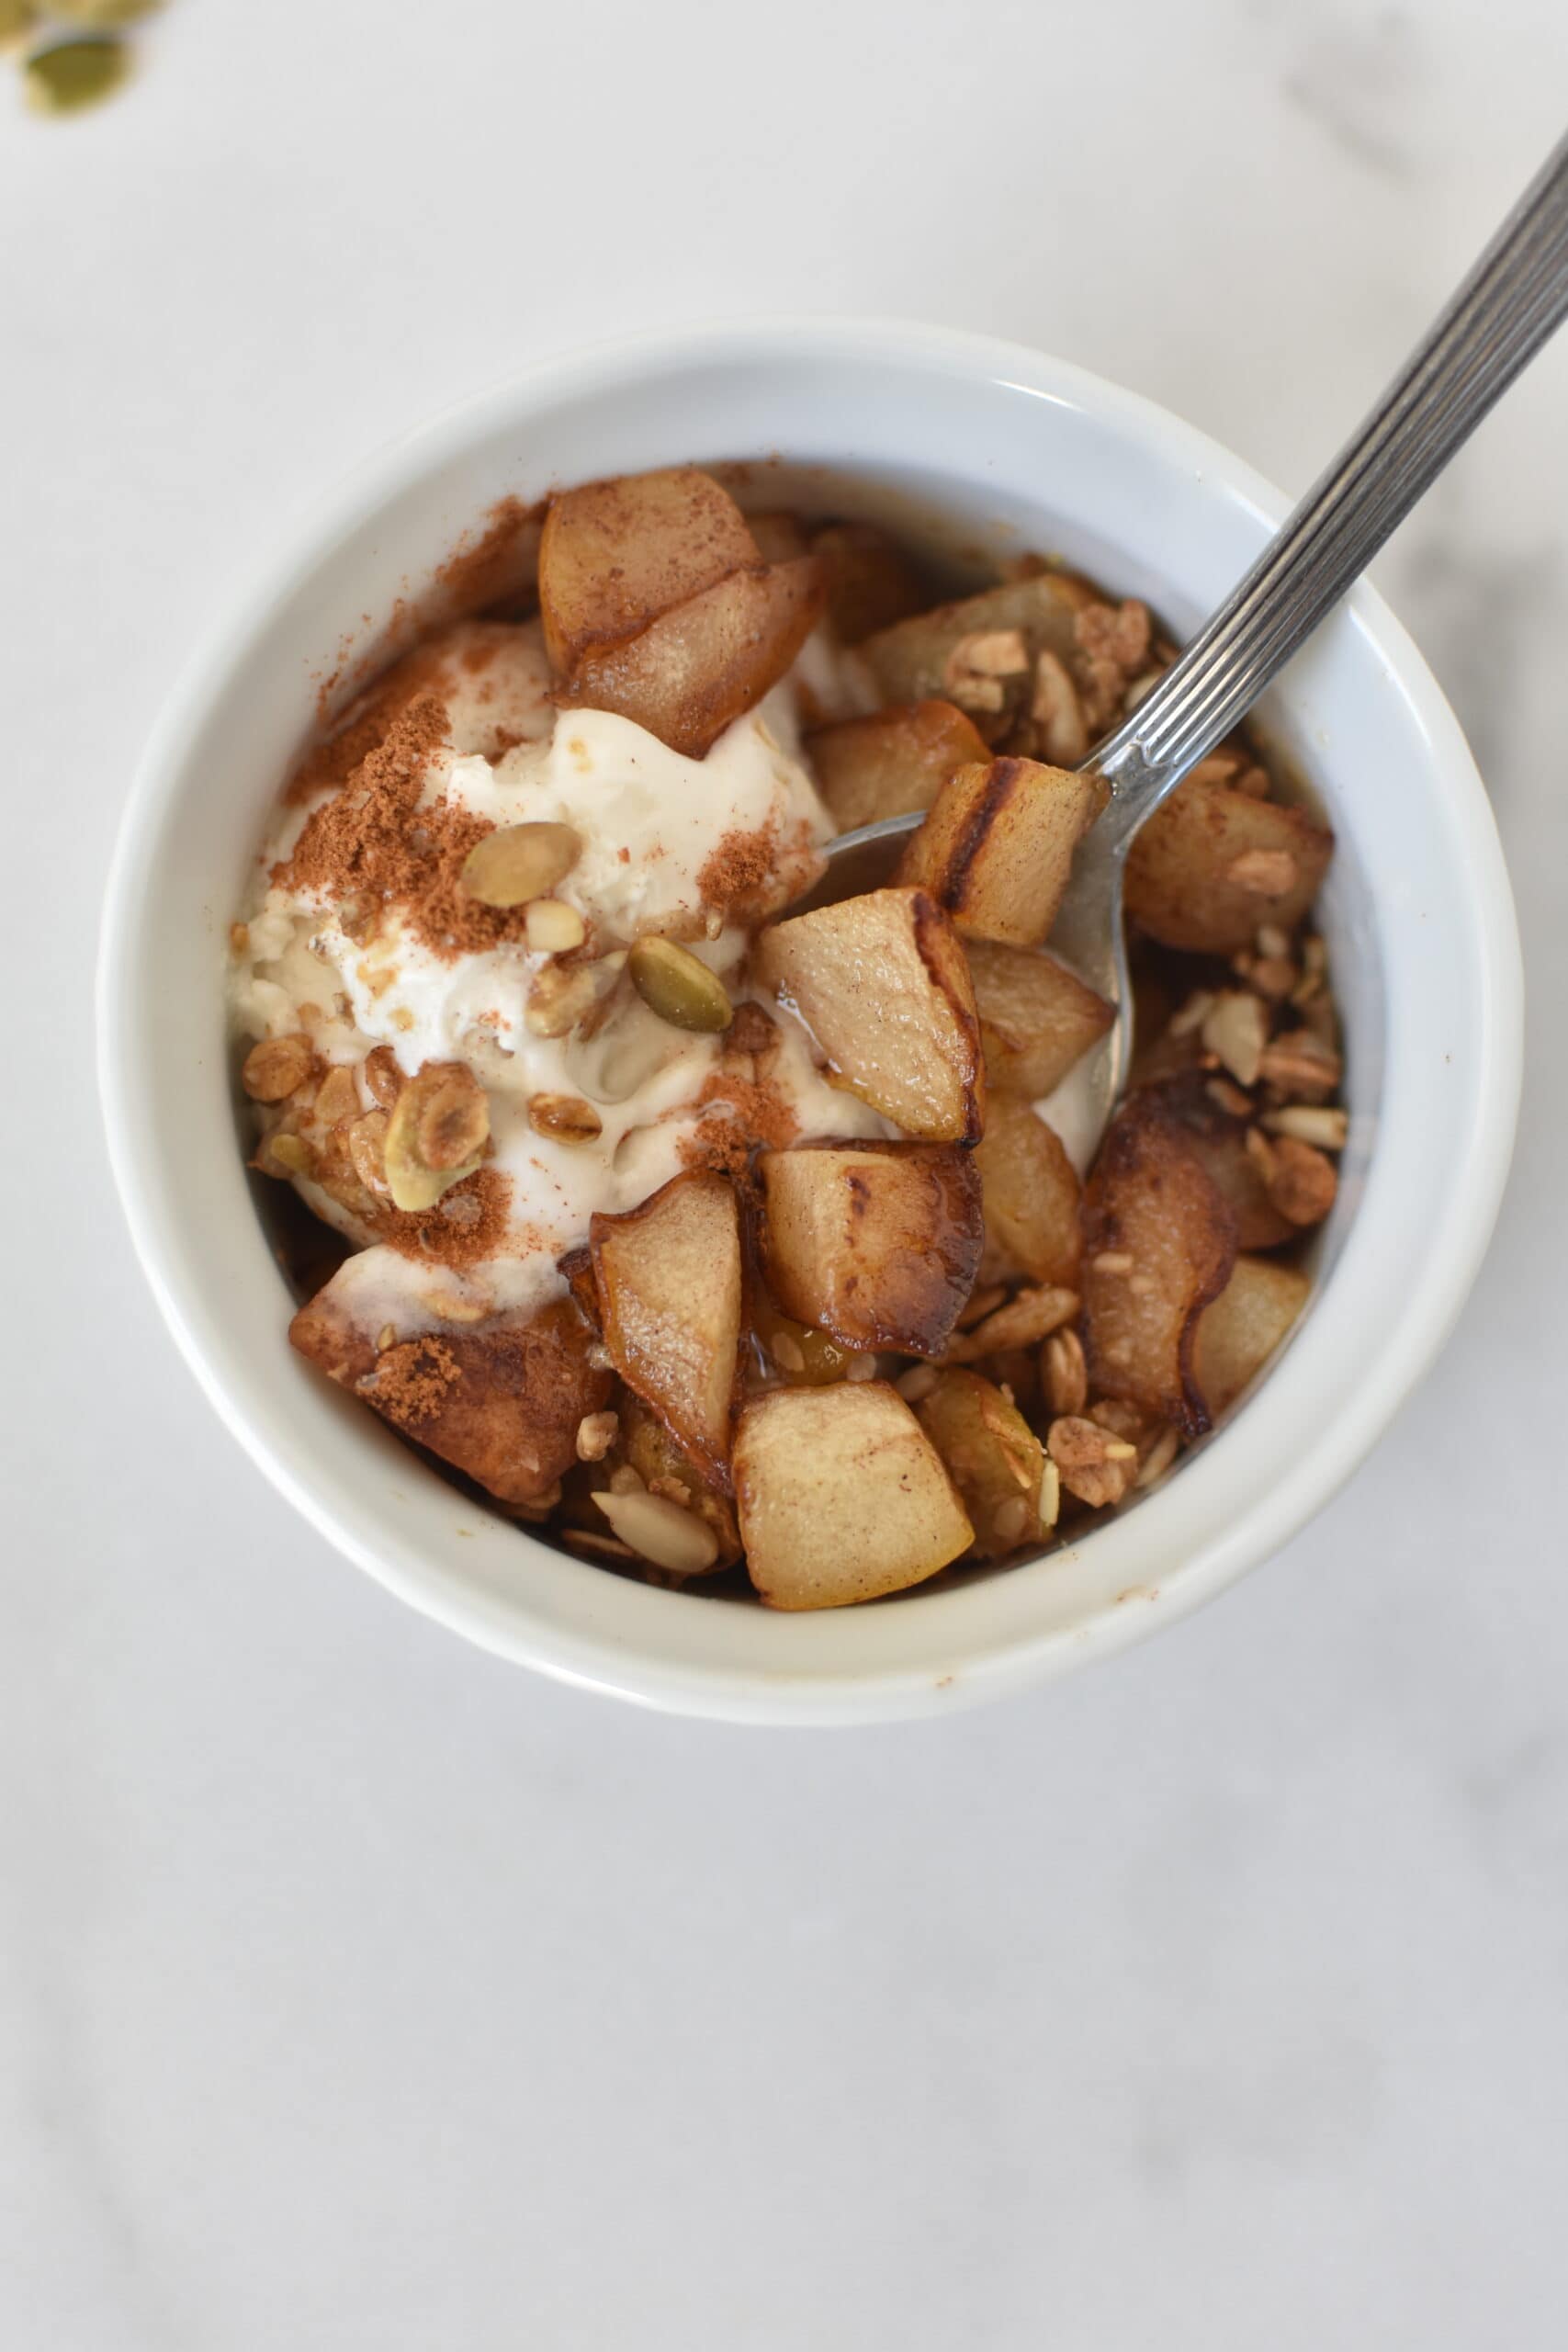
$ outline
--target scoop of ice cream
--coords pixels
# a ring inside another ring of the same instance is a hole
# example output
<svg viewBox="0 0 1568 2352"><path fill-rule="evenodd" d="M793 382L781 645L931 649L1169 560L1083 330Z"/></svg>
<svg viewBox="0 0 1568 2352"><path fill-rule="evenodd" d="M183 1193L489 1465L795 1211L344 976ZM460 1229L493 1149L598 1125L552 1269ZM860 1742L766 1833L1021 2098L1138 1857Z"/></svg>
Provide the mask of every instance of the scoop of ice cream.
<svg viewBox="0 0 1568 2352"><path fill-rule="evenodd" d="M463 1223L466 1186L412 1231L364 1179L375 1152L358 1150L388 1085L432 1062L464 1062L486 1088L491 1125L484 1213L490 1254L549 1261L585 1235L592 1212L630 1208L695 1158L725 1153L724 1129L771 1129L765 1139L889 1132L857 1099L828 1086L806 1034L784 1015L767 1029L764 1058L658 1020L625 978L625 948L649 929L680 938L734 989L754 922L807 887L832 827L800 756L794 685L786 680L698 760L687 759L623 717L582 709L555 714L539 628L466 623L400 666L361 762L287 808L261 859L253 910L237 932L232 1004L245 1037L308 1036L317 1059L312 1080L263 1118L299 1137L297 1187L314 1209L359 1244L389 1239L438 1263L473 1250ZM454 881L465 845L499 828L540 821L569 826L581 847L551 895L582 919L583 948L563 959L529 948L524 916L465 908ZM591 971L595 1016L551 1035L550 992ZM559 1103L587 1105L561 1126Z"/></svg>

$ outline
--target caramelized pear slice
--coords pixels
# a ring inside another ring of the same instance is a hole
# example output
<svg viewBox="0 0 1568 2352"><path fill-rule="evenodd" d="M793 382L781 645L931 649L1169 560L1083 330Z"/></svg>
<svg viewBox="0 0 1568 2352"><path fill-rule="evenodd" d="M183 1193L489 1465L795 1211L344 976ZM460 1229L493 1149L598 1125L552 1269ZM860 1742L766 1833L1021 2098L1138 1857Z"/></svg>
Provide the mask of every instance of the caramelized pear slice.
<svg viewBox="0 0 1568 2352"><path fill-rule="evenodd" d="M543 531L539 558L539 594L547 648L557 673L569 677L590 651L637 635L664 612L711 587L732 571L758 565L759 551L739 508L713 478L696 468L682 467L598 481L561 493L551 501Z"/></svg>
<svg viewBox="0 0 1568 2352"><path fill-rule="evenodd" d="M980 1184L970 1155L951 1146L892 1145L875 1150L847 1142L763 1153L757 1163L761 1262L769 1288L785 1312L857 1351L888 1348L924 1357L942 1353L972 1288L981 1250Z"/></svg>
<svg viewBox="0 0 1568 2352"><path fill-rule="evenodd" d="M964 944L978 1010L987 1077L993 1088L1036 1099L1050 1093L1111 1024L1113 1008L1057 959L1043 952L974 938Z"/></svg>
<svg viewBox="0 0 1568 2352"><path fill-rule="evenodd" d="M1194 1381L1212 1419L1223 1414L1277 1351L1304 1307L1311 1287L1310 1279L1299 1270L1251 1256L1238 1256L1228 1283L1199 1317L1193 1354Z"/></svg>
<svg viewBox="0 0 1568 2352"><path fill-rule="evenodd" d="M820 613L822 591L814 558L808 557L771 566L735 571L656 617L637 636L584 650L566 680L560 701L617 713L637 723L684 756L701 759L728 726L755 706L791 666Z"/></svg>
<svg viewBox="0 0 1568 2352"><path fill-rule="evenodd" d="M984 1078L973 991L963 950L948 921L925 892L909 888L890 888L841 901L776 924L761 934L753 964L761 979L810 1027L839 1081L918 1140L974 1141L983 1129Z"/></svg>
<svg viewBox="0 0 1568 2352"><path fill-rule="evenodd" d="M985 761L987 748L970 719L951 702L936 699L888 708L825 727L808 736L807 745L823 798L841 832L931 807L944 781L963 765Z"/></svg>
<svg viewBox="0 0 1568 2352"><path fill-rule="evenodd" d="M576 1430L584 1416L604 1408L612 1390L610 1374L592 1361L595 1339L570 1299L556 1300L534 1315L502 1314L472 1323L448 1323L433 1330L426 1316L407 1338L398 1336L399 1318L376 1303L377 1268L365 1261L393 1260L397 1254L378 1248L352 1258L293 1318L288 1334L294 1347L331 1378L369 1405L396 1428L509 1504L528 1503L549 1492L576 1459ZM389 1286L395 1294L406 1284L406 1263L388 1267Z"/></svg>
<svg viewBox="0 0 1568 2352"><path fill-rule="evenodd" d="M1091 1393L1121 1398L1168 1419L1190 1437L1209 1428L1212 1411L1196 1379L1192 1362L1199 1317L1230 1278L1235 1257L1235 1216L1174 1116L1153 1094L1144 1092L1124 1102L1108 1131L1086 1187L1083 1274L1084 1340Z"/></svg>
<svg viewBox="0 0 1568 2352"><path fill-rule="evenodd" d="M750 1579L767 1606L801 1611L845 1605L899 1590L932 1576L969 1547L974 1531L937 1452L903 1400L883 1382L845 1382L830 1387L779 1387L750 1399L742 1412L735 1446L735 1482L740 1528Z"/></svg>
<svg viewBox="0 0 1568 2352"><path fill-rule="evenodd" d="M1045 1457L1041 1442L998 1385L969 1370L953 1369L940 1373L935 1387L917 1404L917 1417L940 1454L975 1530L974 1550L983 1558L997 1559L1041 1537L1041 1496Z"/></svg>
<svg viewBox="0 0 1568 2352"><path fill-rule="evenodd" d="M1308 912L1334 851L1332 833L1303 808L1260 798L1196 774L1186 780L1141 828L1129 850L1125 876L1126 911L1154 938L1176 949L1225 955L1250 945L1259 927L1267 922L1288 933Z"/></svg>
<svg viewBox="0 0 1568 2352"><path fill-rule="evenodd" d="M1102 804L1104 786L1094 777L1025 759L1006 758L960 768L943 784L921 825L906 845L896 879L922 888L948 912L962 935L1022 946L1036 945L1045 938L1067 888L1074 849Z"/></svg>
<svg viewBox="0 0 1568 2352"><path fill-rule="evenodd" d="M989 1102L985 1136L973 1155L982 1183L987 1263L985 1272L1022 1272L1033 1282L1068 1288L1077 1287L1081 1245L1078 1180L1060 1139L1024 1099L998 1095Z"/></svg>
<svg viewBox="0 0 1568 2352"><path fill-rule="evenodd" d="M722 1485L728 1481L732 1413L737 1385L742 1286L739 1219L734 1193L727 1178L704 1169L675 1177L635 1209L623 1215L593 1214L589 1239L606 1347L622 1379L657 1412L681 1444Z"/></svg>

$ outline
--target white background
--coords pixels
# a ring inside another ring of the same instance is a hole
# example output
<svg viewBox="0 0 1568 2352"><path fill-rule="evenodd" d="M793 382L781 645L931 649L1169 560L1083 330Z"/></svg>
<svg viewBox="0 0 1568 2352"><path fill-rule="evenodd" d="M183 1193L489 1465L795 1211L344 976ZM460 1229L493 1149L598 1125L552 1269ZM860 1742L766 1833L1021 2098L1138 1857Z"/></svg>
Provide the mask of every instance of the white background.
<svg viewBox="0 0 1568 2352"><path fill-rule="evenodd" d="M220 1430L153 1317L107 1187L93 1091L89 978L99 888L128 773L173 672L264 545L371 445L518 360L623 329L770 309L907 312L1027 339L1152 393L1296 490L1348 426L1562 127L1568 26L1559 0L1189 0L1185 6L800 0L789 10L623 0L551 10L493 0L170 0L133 90L92 119L36 124L0 79L0 616L5 651L0 1442L6 1476L0 1735L0 2335L7 2352L698 2352L897 2351L1555 2347L1568 2295L1568 1623L1563 1349L1568 336L1512 394L1381 566L1473 737L1514 861L1534 994L1530 1074L1517 1171L1492 1259L1448 1355L1357 1482L1285 1555L1206 1614L1100 1672L967 1718L864 1734L750 1734L654 1719L531 1679L404 1612L306 1532Z"/></svg>

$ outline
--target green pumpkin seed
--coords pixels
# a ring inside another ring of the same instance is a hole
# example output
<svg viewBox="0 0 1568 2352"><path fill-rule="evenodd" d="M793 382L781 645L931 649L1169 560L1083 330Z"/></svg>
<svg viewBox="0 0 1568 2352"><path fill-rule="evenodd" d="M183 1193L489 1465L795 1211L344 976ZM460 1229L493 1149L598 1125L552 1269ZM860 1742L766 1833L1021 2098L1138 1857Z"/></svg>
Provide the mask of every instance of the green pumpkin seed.
<svg viewBox="0 0 1568 2352"><path fill-rule="evenodd" d="M109 38L66 42L34 52L25 62L23 75L28 101L37 112L62 116L85 109L111 95L125 79L130 61L122 42Z"/></svg>
<svg viewBox="0 0 1568 2352"><path fill-rule="evenodd" d="M581 838L568 825L547 821L522 823L496 829L478 842L466 859L461 878L467 893L483 905L505 910L549 894L578 861L582 848Z"/></svg>
<svg viewBox="0 0 1568 2352"><path fill-rule="evenodd" d="M86 30L100 31L129 26L151 15L162 5L162 0L48 0L48 13L54 18Z"/></svg>
<svg viewBox="0 0 1568 2352"><path fill-rule="evenodd" d="M38 20L38 10L33 0L0 0L0 54L21 41L34 29Z"/></svg>
<svg viewBox="0 0 1568 2352"><path fill-rule="evenodd" d="M650 934L636 942L628 953L627 970L641 998L660 1019L682 1030L718 1034L729 1026L734 1012L723 984L706 965L684 947L660 934Z"/></svg>

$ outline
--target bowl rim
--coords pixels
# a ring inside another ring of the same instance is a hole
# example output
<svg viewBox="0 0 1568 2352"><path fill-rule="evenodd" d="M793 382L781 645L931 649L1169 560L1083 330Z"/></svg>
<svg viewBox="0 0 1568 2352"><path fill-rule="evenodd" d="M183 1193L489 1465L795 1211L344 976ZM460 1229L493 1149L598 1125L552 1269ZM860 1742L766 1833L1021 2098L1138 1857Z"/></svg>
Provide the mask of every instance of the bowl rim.
<svg viewBox="0 0 1568 2352"><path fill-rule="evenodd" d="M1458 721L1416 647L1377 591L1360 581L1342 608L1404 695L1425 739L1428 768L1442 775L1471 875L1483 995L1471 1146L1446 1194L1442 1257L1396 1330L1380 1337L1376 1383L1362 1388L1359 1419L1317 1433L1314 1453L1250 1509L1245 1541L1214 1542L1163 1592L1161 1609L1101 1607L1081 1623L954 1650L954 1672L942 1677L905 1666L806 1672L648 1657L609 1626L587 1634L487 1594L464 1592L400 1550L386 1525L374 1540L344 1520L236 1396L201 1335L159 1234L160 1168L137 1134L130 1007L142 917L136 884L139 848L181 793L186 752L208 708L244 662L270 615L330 549L414 480L508 420L583 391L716 363L758 365L809 348L823 363L931 371L1039 394L1132 435L1168 465L1201 475L1262 526L1277 526L1292 503L1230 451L1157 403L1070 363L989 335L903 321L804 315L695 325L612 339L513 368L397 435L300 507L207 627L158 716L136 768L109 865L96 972L98 1080L109 1161L137 1255L172 1337L220 1419L267 1478L333 1546L405 1600L484 1647L565 1680L671 1712L736 1721L809 1724L905 1718L1025 1688L1091 1658L1106 1657L1211 1599L1281 1546L1354 1472L1426 1371L1457 1317L1486 1249L1506 1180L1522 1082L1524 978L1513 900L1490 804Z"/></svg>

